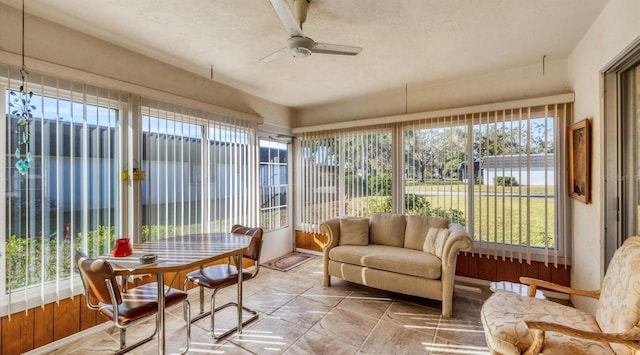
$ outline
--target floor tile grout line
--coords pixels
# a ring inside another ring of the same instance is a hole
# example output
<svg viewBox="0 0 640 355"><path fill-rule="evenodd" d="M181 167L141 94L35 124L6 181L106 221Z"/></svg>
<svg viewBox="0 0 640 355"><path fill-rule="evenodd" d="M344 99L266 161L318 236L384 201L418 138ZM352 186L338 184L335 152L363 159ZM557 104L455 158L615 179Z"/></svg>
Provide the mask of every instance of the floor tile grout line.
<svg viewBox="0 0 640 355"><path fill-rule="evenodd" d="M378 326L382 321L382 319L385 315L386 313L396 301L399 298L396 294L393 299L389 304L382 314L381 314L376 323L369 332L358 348L358 351L365 351L363 347L369 339Z"/></svg>

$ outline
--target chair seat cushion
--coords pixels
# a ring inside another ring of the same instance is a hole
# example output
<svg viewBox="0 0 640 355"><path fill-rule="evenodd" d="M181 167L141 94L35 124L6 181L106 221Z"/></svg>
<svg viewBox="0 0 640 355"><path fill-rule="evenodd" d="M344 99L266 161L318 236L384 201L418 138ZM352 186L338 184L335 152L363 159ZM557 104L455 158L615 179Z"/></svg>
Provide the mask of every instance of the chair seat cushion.
<svg viewBox="0 0 640 355"><path fill-rule="evenodd" d="M119 319L120 324L125 325L139 319L156 313L158 308L157 297L158 293L157 288L157 282L142 285L128 290L122 294L122 303L118 305ZM165 306L169 306L185 300L188 294L179 290L165 286ZM101 305L100 312L109 318L113 318L113 309L112 305Z"/></svg>
<svg viewBox="0 0 640 355"><path fill-rule="evenodd" d="M329 257L333 261L368 267L375 269L415 276L430 279L439 279L441 275L442 261L435 255L411 249L381 245L370 244L366 246L356 246L348 245L335 247L330 250Z"/></svg>
<svg viewBox="0 0 640 355"><path fill-rule="evenodd" d="M501 354L519 354L525 350L531 345L533 338L523 322L524 320L541 321L559 324L586 331L601 332L594 317L580 310L551 301L528 297L523 297L509 291L498 290L486 300L481 310L481 319L484 328L487 345L493 350ZM541 353L546 354L614 354L608 344L582 340L552 332L545 332L545 340Z"/></svg>
<svg viewBox="0 0 640 355"><path fill-rule="evenodd" d="M207 267L201 270L192 271L186 276L189 281L194 283L199 286L210 288L220 288L229 286L237 283L238 272L236 266L225 264L219 264L209 267ZM252 278L253 274L247 271L243 271L243 281Z"/></svg>

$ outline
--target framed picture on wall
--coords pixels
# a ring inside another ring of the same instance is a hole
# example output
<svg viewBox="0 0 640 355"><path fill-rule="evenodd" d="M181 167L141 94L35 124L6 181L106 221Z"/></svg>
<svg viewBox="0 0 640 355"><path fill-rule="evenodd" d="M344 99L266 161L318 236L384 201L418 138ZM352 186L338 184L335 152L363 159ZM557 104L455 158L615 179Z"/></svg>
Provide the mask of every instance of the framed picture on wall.
<svg viewBox="0 0 640 355"><path fill-rule="evenodd" d="M586 204L590 203L591 193L591 184L590 180L591 176L591 128L589 119L585 119L570 126L568 132L568 152L569 174L569 196Z"/></svg>

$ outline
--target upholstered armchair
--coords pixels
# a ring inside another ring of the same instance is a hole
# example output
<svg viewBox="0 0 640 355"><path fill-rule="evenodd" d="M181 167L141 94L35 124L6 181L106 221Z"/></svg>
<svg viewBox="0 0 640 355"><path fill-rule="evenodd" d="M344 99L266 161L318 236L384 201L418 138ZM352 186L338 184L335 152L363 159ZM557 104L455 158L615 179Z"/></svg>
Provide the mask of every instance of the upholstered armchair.
<svg viewBox="0 0 640 355"><path fill-rule="evenodd" d="M617 250L605 275L601 289L596 291L579 290L539 280L522 277L519 281L530 286L529 297L523 297L508 291L498 291L486 300L481 311L481 318L484 328L487 345L493 354L629 354L640 354L640 237L633 237L626 240L622 247ZM599 300L595 316L558 303L533 297L538 287L579 296L590 297Z"/></svg>

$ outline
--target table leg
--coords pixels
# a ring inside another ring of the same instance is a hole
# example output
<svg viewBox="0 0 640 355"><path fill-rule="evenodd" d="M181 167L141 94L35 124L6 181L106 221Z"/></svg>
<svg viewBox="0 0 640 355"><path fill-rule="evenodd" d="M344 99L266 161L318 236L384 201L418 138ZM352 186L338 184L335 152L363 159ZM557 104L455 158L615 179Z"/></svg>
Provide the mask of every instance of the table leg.
<svg viewBox="0 0 640 355"><path fill-rule="evenodd" d="M242 264L243 260L243 254L241 253L236 256L236 265L238 272L237 292L238 316L238 322L237 333L240 334L242 333L243 319L242 321L243 315L243 296L242 292L243 288L242 286L243 278Z"/></svg>
<svg viewBox="0 0 640 355"><path fill-rule="evenodd" d="M165 309L164 286L164 273L158 273L157 276L158 303L157 323L158 333L158 354L165 355L165 319L164 315Z"/></svg>

